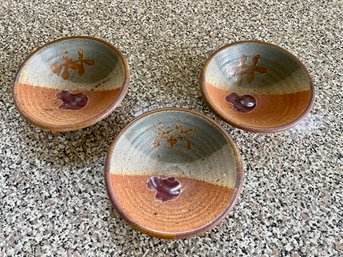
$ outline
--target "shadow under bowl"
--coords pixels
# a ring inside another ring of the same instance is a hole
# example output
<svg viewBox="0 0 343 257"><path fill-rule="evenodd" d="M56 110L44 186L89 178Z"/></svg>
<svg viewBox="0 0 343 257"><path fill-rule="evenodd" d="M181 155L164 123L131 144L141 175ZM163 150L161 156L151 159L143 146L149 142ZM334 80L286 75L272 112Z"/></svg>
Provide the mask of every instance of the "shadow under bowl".
<svg viewBox="0 0 343 257"><path fill-rule="evenodd" d="M16 75L13 90L14 103L23 117L33 124L43 129L53 131L71 131L90 126L108 116L119 104L126 95L129 81L129 68L126 60L118 49L103 40L92 37L78 36L58 39L45 45L34 52L23 62Z"/></svg>
<svg viewBox="0 0 343 257"><path fill-rule="evenodd" d="M105 181L108 194L114 207L125 220L135 228L143 232L156 237L171 239L192 237L210 229L222 220L234 205L239 195L243 178L242 161L238 150L231 138L219 125L204 115L193 111L183 109L163 108L142 115L130 123L116 138L109 150L105 166Z"/></svg>
<svg viewBox="0 0 343 257"><path fill-rule="evenodd" d="M200 79L202 93L209 107L223 120L236 127L255 132L274 132L286 129L294 125L306 116L312 108L314 99L314 88L309 73L301 62L293 55L280 47L267 43L256 41L242 41L223 46L211 55L204 66Z"/></svg>

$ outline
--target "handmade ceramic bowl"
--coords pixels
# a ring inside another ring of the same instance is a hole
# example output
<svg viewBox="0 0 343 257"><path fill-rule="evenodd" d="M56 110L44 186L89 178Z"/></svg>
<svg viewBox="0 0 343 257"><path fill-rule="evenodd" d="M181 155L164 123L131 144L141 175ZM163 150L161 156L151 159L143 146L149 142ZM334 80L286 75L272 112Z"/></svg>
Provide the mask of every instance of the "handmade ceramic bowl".
<svg viewBox="0 0 343 257"><path fill-rule="evenodd" d="M67 131L80 129L94 124L111 113L123 99L127 91L129 79L129 71L127 62L119 50L110 44L102 40L91 37L69 37L50 42L32 53L23 63L18 71L15 79L13 92L15 104L22 116L35 125L44 129L54 131Z"/></svg>
<svg viewBox="0 0 343 257"><path fill-rule="evenodd" d="M314 98L314 90L311 79L308 72L302 63L293 55L287 51L277 46L268 43L253 41L244 41L226 45L213 53L207 61L201 75L200 82L203 95L206 101L212 110L225 121L236 127L255 132L273 132L289 128L305 117L312 107Z"/></svg>
<svg viewBox="0 0 343 257"><path fill-rule="evenodd" d="M153 236L172 239L190 237L206 231L221 221L233 206L239 195L243 177L242 164L240 154L232 140L222 128L210 119L199 113L182 109L170 109L166 108L144 114L129 124L117 137L111 146L107 158L105 168L105 180L108 194L113 205L125 220L135 228Z"/></svg>

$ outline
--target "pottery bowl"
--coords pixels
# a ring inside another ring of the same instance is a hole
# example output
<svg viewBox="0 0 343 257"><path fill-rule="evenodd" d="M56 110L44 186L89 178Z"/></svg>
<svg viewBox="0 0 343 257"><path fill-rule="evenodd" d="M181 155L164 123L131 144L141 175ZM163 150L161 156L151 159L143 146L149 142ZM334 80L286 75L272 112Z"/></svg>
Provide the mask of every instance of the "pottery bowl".
<svg viewBox="0 0 343 257"><path fill-rule="evenodd" d="M226 45L214 52L207 61L201 75L200 82L203 95L210 108L225 121L236 127L255 132L273 132L287 129L305 117L312 107L314 96L314 89L308 72L302 63L293 55L280 47L267 43L255 41L244 41Z"/></svg>
<svg viewBox="0 0 343 257"><path fill-rule="evenodd" d="M119 50L110 44L102 40L91 37L69 37L50 42L32 53L23 63L17 73L14 84L13 95L16 106L23 117L33 124L45 130L58 131L68 131L80 129L94 124L109 115L118 105L126 95L129 79L129 71L127 62Z"/></svg>
<svg viewBox="0 0 343 257"><path fill-rule="evenodd" d="M196 112L182 109L170 109L166 108L144 114L133 121L117 136L108 153L105 168L105 180L108 194L114 207L124 219L136 229L156 237L172 239L190 237L208 230L221 221L233 206L239 195L243 177L242 164L240 154L232 140L222 128L206 116Z"/></svg>

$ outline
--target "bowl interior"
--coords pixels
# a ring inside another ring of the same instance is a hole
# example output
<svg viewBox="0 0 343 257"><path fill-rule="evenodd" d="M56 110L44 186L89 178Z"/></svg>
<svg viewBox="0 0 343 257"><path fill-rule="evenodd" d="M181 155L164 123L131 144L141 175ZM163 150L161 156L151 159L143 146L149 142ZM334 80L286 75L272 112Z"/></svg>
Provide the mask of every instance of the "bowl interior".
<svg viewBox="0 0 343 257"><path fill-rule="evenodd" d="M145 115L132 123L122 132L110 149L108 159L106 177L109 194L115 206L126 219L144 232L162 237L185 237L202 232L208 229L223 217L236 199L242 176L240 157L236 147L228 136L215 124L202 117L189 112L179 111L163 111Z"/></svg>
<svg viewBox="0 0 343 257"><path fill-rule="evenodd" d="M300 119L310 108L313 96L311 80L305 68L298 59L285 50L269 44L254 42L244 42L226 46L215 53L209 60L203 71L202 84L204 94L209 104L223 119L232 124L247 129L264 131L276 129L277 130L286 127Z"/></svg>
<svg viewBox="0 0 343 257"><path fill-rule="evenodd" d="M109 111L120 94L125 84L128 75L123 58L119 52L108 44L102 41L91 38L69 38L56 41L46 45L31 55L23 64L18 72L15 83L14 94L17 106L23 115L38 126L50 128L57 128L72 126L75 124L82 123L92 119L96 122L97 118L102 116Z"/></svg>

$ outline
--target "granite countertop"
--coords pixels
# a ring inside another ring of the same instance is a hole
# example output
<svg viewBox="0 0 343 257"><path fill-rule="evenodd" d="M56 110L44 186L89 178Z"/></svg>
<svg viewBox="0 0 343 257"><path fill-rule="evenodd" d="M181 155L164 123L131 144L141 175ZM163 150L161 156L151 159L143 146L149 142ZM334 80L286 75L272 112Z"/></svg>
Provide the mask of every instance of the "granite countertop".
<svg viewBox="0 0 343 257"><path fill-rule="evenodd" d="M108 0L86 1L38 1L3 0L0 4L1 55L0 60L0 256L292 256L343 256L343 205L342 192L343 170L342 103L343 5L341 0L329 1L235 1L214 0L200 1L112 1ZM132 119L145 111L166 106L183 107L201 111L218 121L232 136L240 150L244 161L245 179L240 199L230 215L214 229L200 236L190 239L171 241L149 237L129 227L111 207L104 185L103 171L105 154L115 136ZM13 80L19 65L31 51L49 41L70 35L88 35L104 39L120 48L128 59L131 75L129 91L121 105L106 119L91 127L76 132L60 133L45 132L25 122L14 107L11 93ZM200 71L207 57L217 48L226 43L246 39L257 39L280 45L295 54L307 67L313 79L316 92L315 105L308 117L296 127L284 132L262 135L234 128L219 120L203 102L198 83Z"/></svg>

